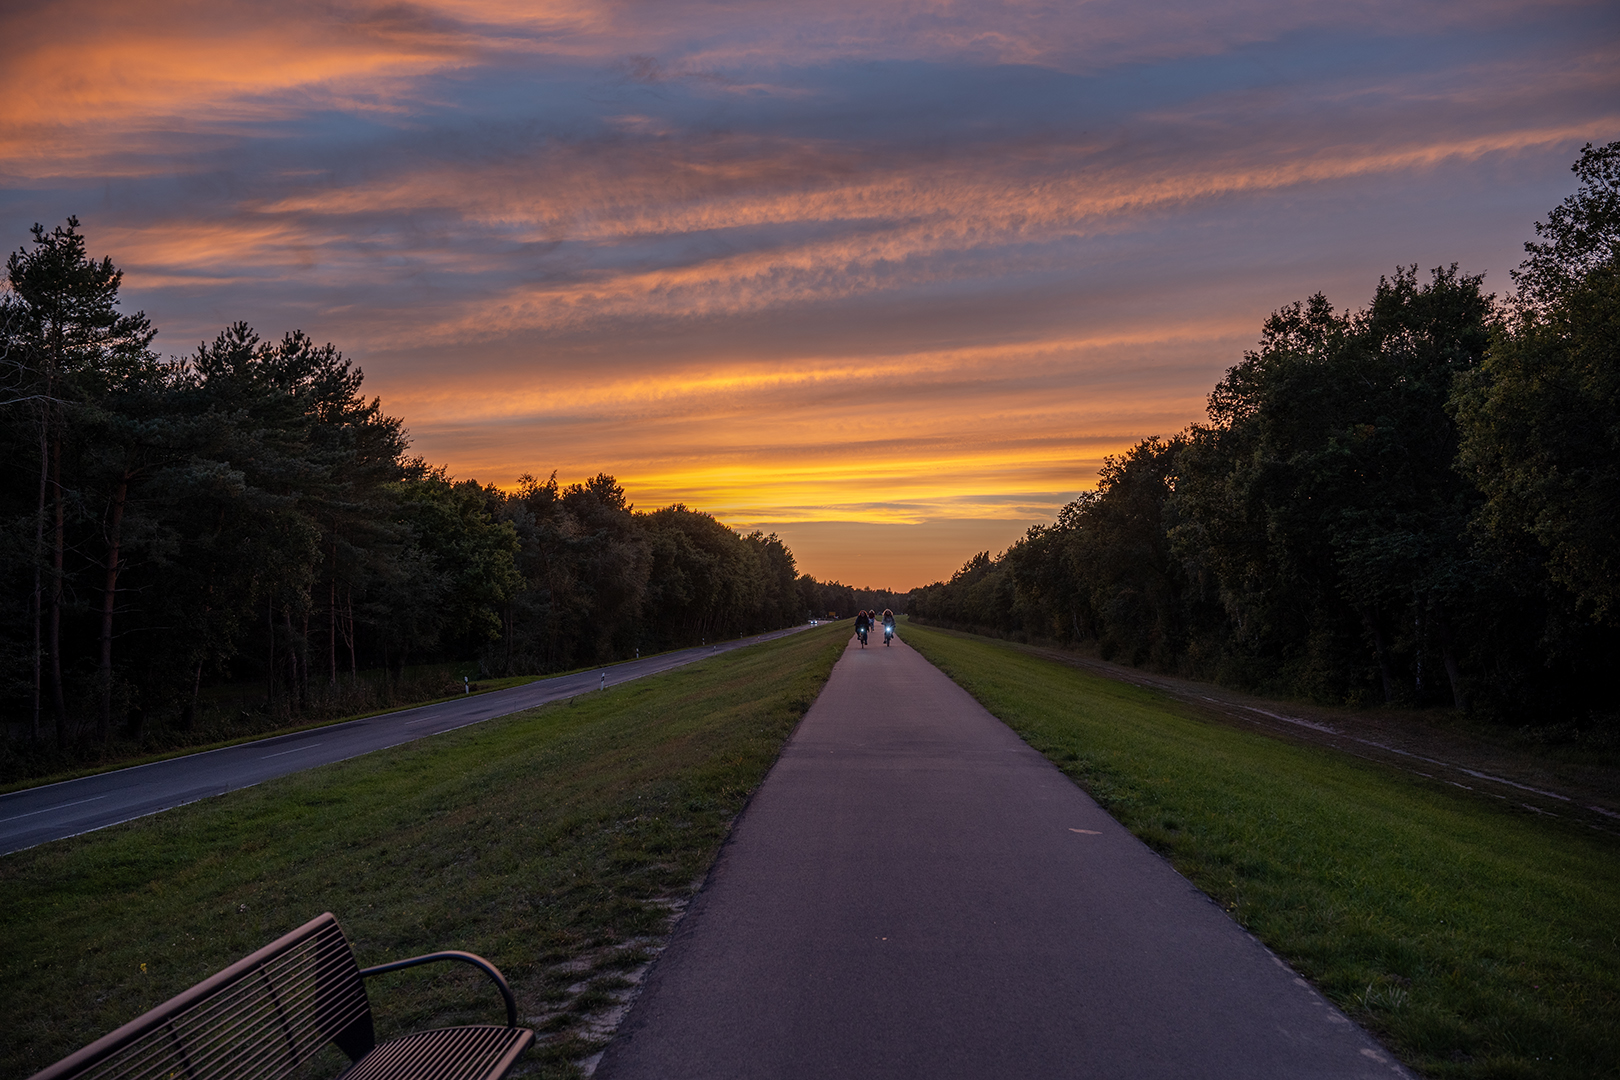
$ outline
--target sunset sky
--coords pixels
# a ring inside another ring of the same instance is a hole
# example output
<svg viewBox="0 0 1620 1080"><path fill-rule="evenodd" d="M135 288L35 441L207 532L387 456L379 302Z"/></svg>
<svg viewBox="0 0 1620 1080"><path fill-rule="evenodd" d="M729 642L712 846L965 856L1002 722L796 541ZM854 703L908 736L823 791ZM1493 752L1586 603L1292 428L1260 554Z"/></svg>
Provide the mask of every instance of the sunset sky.
<svg viewBox="0 0 1620 1080"><path fill-rule="evenodd" d="M1212 0L1177 2L629 2L466 0L421 3L44 0L0 13L0 240L17 249L32 225L79 215L93 252L125 268L124 302L154 319L163 353L184 354L237 319L272 337L299 327L358 361L389 412L406 418L415 451L462 477L509 486L524 472L571 481L610 471L644 510L680 500L740 528L779 532L810 574L903 589L947 576L977 549L1000 550L1094 482L1101 457L1199 420L1211 384L1254 343L1267 313L1321 289L1338 307L1362 305L1397 264L1459 264L1501 293L1537 220L1574 188L1569 166L1584 143L1620 139L1620 6L1612 2Z"/></svg>

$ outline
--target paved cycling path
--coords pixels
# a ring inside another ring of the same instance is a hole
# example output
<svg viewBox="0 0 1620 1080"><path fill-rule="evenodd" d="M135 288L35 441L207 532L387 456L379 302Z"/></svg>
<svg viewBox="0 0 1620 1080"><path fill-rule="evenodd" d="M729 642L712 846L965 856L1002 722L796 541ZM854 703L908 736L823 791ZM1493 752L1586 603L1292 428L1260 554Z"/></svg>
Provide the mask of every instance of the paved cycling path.
<svg viewBox="0 0 1620 1080"><path fill-rule="evenodd" d="M1410 1077L1393 1058L969 696L907 646L849 648L745 813L596 1071L603 1080L761 1078L1270 1078Z"/></svg>
<svg viewBox="0 0 1620 1080"><path fill-rule="evenodd" d="M431 705L389 713L11 793L0 797L0 855L91 831L296 772L393 746L675 668L731 649L797 632L803 626L700 648L681 650Z"/></svg>

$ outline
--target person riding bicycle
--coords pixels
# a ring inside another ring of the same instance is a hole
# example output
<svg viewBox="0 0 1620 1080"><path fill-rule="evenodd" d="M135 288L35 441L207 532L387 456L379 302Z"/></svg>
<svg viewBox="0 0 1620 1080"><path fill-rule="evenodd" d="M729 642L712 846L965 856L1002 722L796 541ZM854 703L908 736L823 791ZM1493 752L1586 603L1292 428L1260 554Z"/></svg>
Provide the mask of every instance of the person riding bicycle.
<svg viewBox="0 0 1620 1080"><path fill-rule="evenodd" d="M863 648L867 642L867 634L872 622L868 612L864 609L858 612L855 622L855 630Z"/></svg>
<svg viewBox="0 0 1620 1080"><path fill-rule="evenodd" d="M896 630L895 616L891 609L885 609L882 615L882 623L884 634L885 645L887 646L895 634Z"/></svg>

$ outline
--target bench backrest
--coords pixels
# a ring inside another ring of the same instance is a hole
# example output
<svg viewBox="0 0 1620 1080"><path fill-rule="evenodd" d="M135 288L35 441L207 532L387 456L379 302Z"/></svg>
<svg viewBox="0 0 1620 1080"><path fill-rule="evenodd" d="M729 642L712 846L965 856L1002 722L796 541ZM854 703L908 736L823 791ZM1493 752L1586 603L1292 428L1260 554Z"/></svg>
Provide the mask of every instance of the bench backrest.
<svg viewBox="0 0 1620 1080"><path fill-rule="evenodd" d="M333 914L326 913L43 1071L33 1079L95 1078L99 1080L266 1080L287 1075L332 1041L356 1061L376 1045L368 1001L353 953Z"/></svg>

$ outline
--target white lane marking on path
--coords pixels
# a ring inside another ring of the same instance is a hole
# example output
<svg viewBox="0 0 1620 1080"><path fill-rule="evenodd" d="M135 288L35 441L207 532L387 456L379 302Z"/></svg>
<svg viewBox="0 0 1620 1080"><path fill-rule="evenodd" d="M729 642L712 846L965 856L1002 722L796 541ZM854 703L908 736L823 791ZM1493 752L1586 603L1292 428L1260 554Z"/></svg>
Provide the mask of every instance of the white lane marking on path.
<svg viewBox="0 0 1620 1080"><path fill-rule="evenodd" d="M277 757L314 748L325 744L323 743L314 743L269 755L261 755L260 760Z"/></svg>
<svg viewBox="0 0 1620 1080"><path fill-rule="evenodd" d="M39 814L100 800L110 796L105 794L81 800L52 806L31 812L0 819L0 823L19 820Z"/></svg>
<svg viewBox="0 0 1620 1080"><path fill-rule="evenodd" d="M1070 828L1069 831L1080 834L1096 836L1097 835L1103 835L1098 831L1075 828Z"/></svg>

